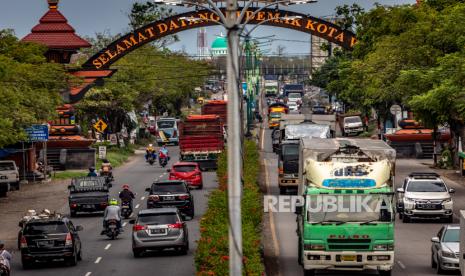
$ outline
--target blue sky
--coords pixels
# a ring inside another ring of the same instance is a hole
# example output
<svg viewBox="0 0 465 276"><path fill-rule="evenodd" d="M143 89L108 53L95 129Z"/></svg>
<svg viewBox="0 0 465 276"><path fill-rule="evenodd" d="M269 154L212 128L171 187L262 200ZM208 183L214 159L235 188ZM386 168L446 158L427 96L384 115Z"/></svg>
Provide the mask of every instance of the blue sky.
<svg viewBox="0 0 465 276"><path fill-rule="evenodd" d="M146 2L142 0L60 0L59 10L68 18L69 22L81 36L92 36L97 32L109 31L111 34L124 33L128 31L128 22L127 15L133 2ZM18 37L22 38L30 32L31 28L37 24L39 19L46 11L48 6L46 0L0 0L0 29L13 29ZM279 44L284 46L286 53L294 53L304 54L309 53L309 35L287 29L275 28L260 25L251 36L264 36L275 35L272 45L267 47L273 52ZM369 0L318 0L319 3L295 6L289 9L320 17L328 16L334 14L334 9L337 5L357 3L366 9L370 9L376 2L386 5L405 4L413 4L416 0L379 0L375 1ZM184 50L192 55L197 53L197 30L192 30L179 33L180 41L169 46L174 50ZM207 34L209 44L223 31L221 27L208 27ZM294 40L290 42L284 40Z"/></svg>

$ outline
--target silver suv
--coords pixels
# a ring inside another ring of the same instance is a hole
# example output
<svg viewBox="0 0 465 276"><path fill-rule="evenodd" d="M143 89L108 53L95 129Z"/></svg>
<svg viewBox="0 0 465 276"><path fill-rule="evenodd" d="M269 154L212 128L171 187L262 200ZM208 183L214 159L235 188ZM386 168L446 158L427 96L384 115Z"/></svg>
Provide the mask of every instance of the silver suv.
<svg viewBox="0 0 465 276"><path fill-rule="evenodd" d="M8 191L11 190L19 190L20 186L19 185L19 174L18 169L14 161L12 160L3 160L5 161L0 161L0 196L6 196Z"/></svg>
<svg viewBox="0 0 465 276"><path fill-rule="evenodd" d="M148 209L140 211L136 220L129 220L130 224L134 224L132 236L132 246L134 257L140 257L144 251L153 250L159 250L173 248L179 251L183 255L187 255L189 248L188 230L186 224L183 220L183 215L179 212L177 208L156 208L154 209Z"/></svg>
<svg viewBox="0 0 465 276"><path fill-rule="evenodd" d="M456 193L454 189L449 189L445 183L438 174L427 172L413 172L405 180L402 187L397 189L397 206L399 217L404 222L410 222L411 218L416 218L427 217L440 219L444 219L450 223L453 221L453 201L450 194Z"/></svg>

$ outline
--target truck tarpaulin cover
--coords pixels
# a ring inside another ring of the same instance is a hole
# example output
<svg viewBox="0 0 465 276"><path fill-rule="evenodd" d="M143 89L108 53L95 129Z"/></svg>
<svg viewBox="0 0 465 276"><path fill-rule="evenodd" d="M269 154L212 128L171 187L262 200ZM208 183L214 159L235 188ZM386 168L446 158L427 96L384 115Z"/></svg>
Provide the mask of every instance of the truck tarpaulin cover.
<svg viewBox="0 0 465 276"><path fill-rule="evenodd" d="M299 124L297 125L286 125L285 130L285 136L286 140L292 140L299 139L304 137L319 138L330 138L330 127L326 125L310 124Z"/></svg>

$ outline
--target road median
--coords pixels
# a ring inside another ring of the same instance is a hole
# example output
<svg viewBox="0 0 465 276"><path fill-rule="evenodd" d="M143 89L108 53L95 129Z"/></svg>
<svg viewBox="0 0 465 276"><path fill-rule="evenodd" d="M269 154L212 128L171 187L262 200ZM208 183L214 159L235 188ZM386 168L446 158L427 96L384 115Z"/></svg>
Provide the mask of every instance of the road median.
<svg viewBox="0 0 465 276"><path fill-rule="evenodd" d="M220 156L218 163L218 169L217 173L219 182L219 188L211 192L207 212L202 218L200 224L201 237L198 242L198 246L195 257L197 275L229 275L228 229L227 172L227 161L226 150ZM258 148L255 142L247 140L244 146L244 180L242 202L242 224L243 246L243 267L244 275L264 275L264 267L262 258L261 239L262 205L262 194L259 188L258 182L260 167Z"/></svg>

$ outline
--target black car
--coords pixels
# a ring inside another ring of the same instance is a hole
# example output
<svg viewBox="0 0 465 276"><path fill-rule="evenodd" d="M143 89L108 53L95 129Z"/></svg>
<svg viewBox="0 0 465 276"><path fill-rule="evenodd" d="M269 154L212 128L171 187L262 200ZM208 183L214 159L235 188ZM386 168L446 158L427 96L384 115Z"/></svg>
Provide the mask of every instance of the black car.
<svg viewBox="0 0 465 276"><path fill-rule="evenodd" d="M61 260L68 265L72 266L76 265L78 260L81 260L81 241L78 234L83 228L80 226L75 226L68 218L55 215L44 218L36 218L20 223L21 230L19 237L19 241L21 253L22 268L27 269L33 266L37 261L42 262Z"/></svg>
<svg viewBox="0 0 465 276"><path fill-rule="evenodd" d="M194 217L194 200L189 188L184 181L166 180L168 181L162 181L154 182L151 187L146 189L149 194L147 201L147 208L177 207L182 213L192 218Z"/></svg>
<svg viewBox="0 0 465 276"><path fill-rule="evenodd" d="M109 188L113 185L110 183L108 183L104 177L80 177L72 180L71 185L69 185L69 201L70 213L71 217L75 216L79 212L103 212L108 205L109 195Z"/></svg>

